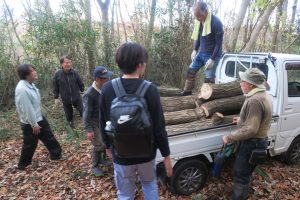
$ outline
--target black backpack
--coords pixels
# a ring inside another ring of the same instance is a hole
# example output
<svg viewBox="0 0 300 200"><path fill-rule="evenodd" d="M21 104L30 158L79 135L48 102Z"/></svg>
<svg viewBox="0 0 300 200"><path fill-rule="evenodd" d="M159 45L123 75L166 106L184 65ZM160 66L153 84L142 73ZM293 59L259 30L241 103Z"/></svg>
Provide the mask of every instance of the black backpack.
<svg viewBox="0 0 300 200"><path fill-rule="evenodd" d="M151 157L153 154L153 147L154 149L153 140L154 142L153 135L152 121L148 109L147 103L144 97L147 90L152 83L144 80L137 90L134 94L127 94L125 91L120 78L112 80L112 85L114 89L116 97L112 102L110 111L110 115L112 136L112 142L116 155L121 158L140 158Z"/></svg>

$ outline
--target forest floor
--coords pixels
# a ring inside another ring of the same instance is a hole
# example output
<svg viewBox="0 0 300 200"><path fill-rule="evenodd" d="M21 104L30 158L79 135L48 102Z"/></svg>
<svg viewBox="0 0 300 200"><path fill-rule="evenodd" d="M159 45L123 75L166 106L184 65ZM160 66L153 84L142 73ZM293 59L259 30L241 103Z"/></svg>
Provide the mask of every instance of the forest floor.
<svg viewBox="0 0 300 200"><path fill-rule="evenodd" d="M40 142L34 155L32 164L23 171L16 170L15 166L18 162L22 143L22 139L17 114L13 108L6 112L0 111L0 199L73 199L116 199L116 191L113 180L113 169L110 167L105 167L106 175L100 179L90 175L91 152L92 147L89 141L85 140L85 135L83 131L83 125L77 113L76 118L76 126L73 131L65 122L62 107L55 109L52 108L53 100L48 101L44 100L43 112L47 118L55 135L62 146L63 154L66 159L59 162L53 162L49 161L49 156L45 147ZM253 175L252 188L251 194L249 199L270 199L274 200L293 199L300 199L300 164L289 166L280 161L272 158L268 163L259 167ZM178 196L171 193L163 186L159 184L160 199L165 199L184 200L191 199L195 200L216 199L229 199L232 186L231 170L232 161L224 167L220 178L209 177L205 187L197 193L190 196ZM143 199L140 189L137 192L136 199Z"/></svg>

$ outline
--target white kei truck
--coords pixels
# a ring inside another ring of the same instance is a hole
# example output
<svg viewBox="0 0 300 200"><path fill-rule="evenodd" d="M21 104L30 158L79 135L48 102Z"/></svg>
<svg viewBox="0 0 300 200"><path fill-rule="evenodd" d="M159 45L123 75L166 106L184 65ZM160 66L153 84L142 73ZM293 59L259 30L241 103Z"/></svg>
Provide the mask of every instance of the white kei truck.
<svg viewBox="0 0 300 200"><path fill-rule="evenodd" d="M268 133L268 154L272 157L281 155L287 164L294 164L300 160L300 55L283 54L275 53L225 53L219 63L216 73L216 84L225 83L239 79L238 71L244 71L249 68L260 68L267 76L267 81L270 86L269 93L272 99L273 107L273 117L270 129ZM161 153L157 152L157 172L159 180L164 184L168 185L169 189L175 193L183 195L189 195L204 187L208 176L209 177L214 157L221 149L222 145L222 136L226 135L237 130L237 126L231 123L208 128L183 132L174 134L168 136L173 166L173 176L169 179L166 178L163 168Z"/></svg>

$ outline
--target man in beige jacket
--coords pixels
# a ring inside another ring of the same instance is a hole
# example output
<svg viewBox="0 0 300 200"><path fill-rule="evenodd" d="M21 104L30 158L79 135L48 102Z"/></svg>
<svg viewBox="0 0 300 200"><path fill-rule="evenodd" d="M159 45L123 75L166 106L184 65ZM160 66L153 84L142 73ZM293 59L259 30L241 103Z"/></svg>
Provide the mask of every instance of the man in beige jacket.
<svg viewBox="0 0 300 200"><path fill-rule="evenodd" d="M264 152L266 152L267 144L267 133L271 125L272 113L272 102L266 90L266 78L263 72L256 68L252 68L244 72L239 72L241 80L240 82L241 88L246 97L246 99L240 113L240 117L234 118L234 122L238 124L238 131L223 137L223 143L226 144L230 142L239 142L239 147L237 151L233 172L233 178L234 184L232 198L234 200L243 200L248 198L251 175L255 168L257 163L256 161L260 158L264 157Z"/></svg>

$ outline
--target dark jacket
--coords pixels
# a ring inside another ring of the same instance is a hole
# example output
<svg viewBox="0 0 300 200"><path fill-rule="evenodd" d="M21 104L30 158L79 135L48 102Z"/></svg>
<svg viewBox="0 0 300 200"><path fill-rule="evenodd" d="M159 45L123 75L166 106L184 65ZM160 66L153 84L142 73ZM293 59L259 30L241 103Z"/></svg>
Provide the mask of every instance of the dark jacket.
<svg viewBox="0 0 300 200"><path fill-rule="evenodd" d="M93 125L92 127L93 120L98 120L99 122L99 114L100 96L101 94L94 88L91 86L90 86L83 96L83 120L86 132L87 131L93 131Z"/></svg>
<svg viewBox="0 0 300 200"><path fill-rule="evenodd" d="M78 73L74 70L72 69L67 73L62 69L55 73L53 80L53 87L54 98L58 98L60 94L63 103L70 103L68 104L75 102L81 98L80 94L80 90L82 93L84 90L84 85L81 78Z"/></svg>
<svg viewBox="0 0 300 200"><path fill-rule="evenodd" d="M194 43L194 49L198 51L199 47L200 48L200 52L204 53L211 54L211 59L215 60L217 57L221 57L222 53L222 45L224 32L223 29L223 25L219 18L214 15L212 15L211 22L211 33L205 36L202 36L203 27L202 23L200 23L198 39Z"/></svg>
<svg viewBox="0 0 300 200"><path fill-rule="evenodd" d="M135 159L126 159L118 157L115 152L113 148L109 142L107 134L105 133L105 129L106 121L110 121L110 109L112 102L116 97L111 81L104 83L101 89L102 93L100 100L100 121L101 129L103 136L103 140L108 148L109 148L112 147L113 162L122 165L131 165L143 163L148 162L154 159L156 155L157 148L159 149L163 157L169 156L170 152L168 140L167 133L165 129L165 123L162 106L160 100L160 95L157 88L154 84L151 84L146 93L145 98L148 105L148 109L152 120L153 131L154 137L154 143L155 147L151 156L150 157ZM143 81L142 79L125 79L121 78L122 83L125 90L127 94L131 94L135 93L137 89Z"/></svg>

